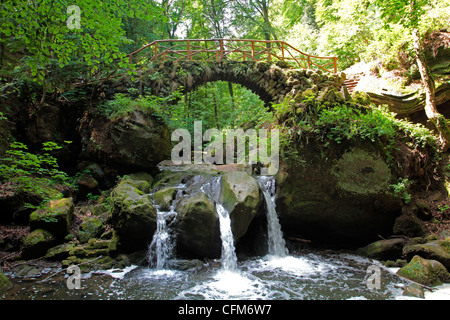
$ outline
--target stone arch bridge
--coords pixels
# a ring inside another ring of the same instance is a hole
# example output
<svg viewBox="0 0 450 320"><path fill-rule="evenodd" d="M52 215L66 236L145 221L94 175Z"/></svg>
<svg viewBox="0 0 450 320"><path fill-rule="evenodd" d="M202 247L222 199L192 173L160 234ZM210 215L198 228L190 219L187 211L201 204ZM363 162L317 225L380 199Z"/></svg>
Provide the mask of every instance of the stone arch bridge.
<svg viewBox="0 0 450 320"><path fill-rule="evenodd" d="M128 58L138 66L137 75L132 77L126 76L115 80L112 86L112 92L128 92L130 88L134 88L141 94L148 92L165 98L177 90L187 93L208 82L221 81L226 81L239 84L249 89L255 93L270 107L272 103L281 103L287 95L295 98L312 94L332 102L345 96L345 73L337 74L337 57L320 57L307 54L282 41L273 41L234 39L209 39L205 40L157 40L130 54ZM336 92L340 93L338 98Z"/></svg>

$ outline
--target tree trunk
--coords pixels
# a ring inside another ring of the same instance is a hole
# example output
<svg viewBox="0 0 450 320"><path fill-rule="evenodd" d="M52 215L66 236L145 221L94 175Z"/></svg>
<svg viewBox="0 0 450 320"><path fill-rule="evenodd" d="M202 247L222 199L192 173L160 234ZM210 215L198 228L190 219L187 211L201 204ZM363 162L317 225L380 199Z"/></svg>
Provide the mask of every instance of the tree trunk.
<svg viewBox="0 0 450 320"><path fill-rule="evenodd" d="M228 88L231 99L231 100L233 111L235 110L235 104L234 95L233 86L231 82L228 82Z"/></svg>
<svg viewBox="0 0 450 320"><path fill-rule="evenodd" d="M414 28L413 34L414 48L416 55L417 63L425 92L425 106L424 108L426 115L436 128L439 134L441 148L445 151L449 147L450 139L450 133L444 116L438 112L436 105L435 90L434 82L429 70L423 48L422 47L419 35L418 30Z"/></svg>

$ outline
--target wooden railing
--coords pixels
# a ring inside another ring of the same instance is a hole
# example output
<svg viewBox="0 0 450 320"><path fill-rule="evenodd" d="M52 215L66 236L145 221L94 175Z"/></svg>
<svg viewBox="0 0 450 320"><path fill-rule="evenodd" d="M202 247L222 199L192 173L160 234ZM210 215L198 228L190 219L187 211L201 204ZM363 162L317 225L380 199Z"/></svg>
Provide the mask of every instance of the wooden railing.
<svg viewBox="0 0 450 320"><path fill-rule="evenodd" d="M184 40L172 39L170 40L156 40L142 47L129 55L130 62L161 61L222 61L226 60L239 61L285 61L290 62L297 68L313 69L317 68L327 72L337 72L337 57L321 57L308 54L297 49L283 41L271 40L225 39L186 39Z"/></svg>

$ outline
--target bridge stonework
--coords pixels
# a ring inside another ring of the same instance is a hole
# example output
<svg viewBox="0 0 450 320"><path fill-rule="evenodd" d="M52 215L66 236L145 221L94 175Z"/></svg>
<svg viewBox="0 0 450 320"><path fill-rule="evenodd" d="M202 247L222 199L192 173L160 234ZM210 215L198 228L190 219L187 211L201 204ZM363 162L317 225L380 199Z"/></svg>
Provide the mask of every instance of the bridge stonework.
<svg viewBox="0 0 450 320"><path fill-rule="evenodd" d="M138 75L134 76L134 80L129 76L123 77L110 86L110 92L128 92L130 88L135 88L141 94L149 93L163 97L167 97L178 89L183 93L192 91L208 82L221 81L226 81L239 84L249 89L259 96L269 108L274 103L281 103L287 97L298 101L299 97L311 95L326 101L337 102L344 100L349 96L344 85L345 73L336 74L324 72L320 70L294 69L288 63L281 61L276 62L252 61L210 61L206 62L186 61L165 61L165 62L153 64L149 67L138 71Z"/></svg>

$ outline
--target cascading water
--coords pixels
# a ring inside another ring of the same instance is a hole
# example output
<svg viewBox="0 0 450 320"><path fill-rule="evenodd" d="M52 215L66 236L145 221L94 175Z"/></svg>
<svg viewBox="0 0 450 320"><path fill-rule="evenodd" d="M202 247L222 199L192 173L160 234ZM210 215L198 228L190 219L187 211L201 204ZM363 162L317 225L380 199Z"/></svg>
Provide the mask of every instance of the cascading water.
<svg viewBox="0 0 450 320"><path fill-rule="evenodd" d="M260 186L263 192L266 203L267 211L268 240L268 248L269 254L274 256L281 257L285 257L288 253L288 252L279 221L276 209L275 198L275 192L276 188L275 179L271 176L259 176L257 179Z"/></svg>
<svg viewBox="0 0 450 320"><path fill-rule="evenodd" d="M155 206L157 210L157 228L148 249L148 259L150 266L156 269L163 269L168 267L168 261L174 257L175 240L171 233L170 227L175 222L177 214L175 210L177 204L182 194L182 189L178 190L175 198L172 202L169 211L160 211L159 206Z"/></svg>
<svg viewBox="0 0 450 320"><path fill-rule="evenodd" d="M223 269L229 271L238 271L236 254L235 252L234 239L231 227L231 221L230 216L228 211L219 201L219 196L221 185L221 177L217 177L210 181L209 181L202 186L201 190L210 196L215 200L216 204L216 210L218 214L219 218L220 230L222 245L222 252L221 256L222 264Z"/></svg>
<svg viewBox="0 0 450 320"><path fill-rule="evenodd" d="M222 255L221 253L222 266L224 270L235 271L238 269L237 264L237 258L235 252L234 239L231 227L231 220L228 211L218 201L216 204L216 209L218 213L220 225L220 231L222 243Z"/></svg>

